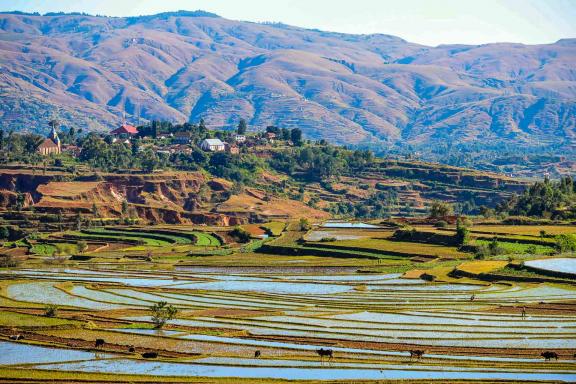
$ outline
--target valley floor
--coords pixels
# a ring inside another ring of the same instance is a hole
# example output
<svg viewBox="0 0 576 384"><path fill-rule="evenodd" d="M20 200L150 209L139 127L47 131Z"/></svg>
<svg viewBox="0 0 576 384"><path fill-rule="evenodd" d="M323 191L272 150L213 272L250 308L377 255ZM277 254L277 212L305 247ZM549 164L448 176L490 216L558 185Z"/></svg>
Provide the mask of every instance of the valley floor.
<svg viewBox="0 0 576 384"><path fill-rule="evenodd" d="M271 238L237 244L223 228L171 226L155 227L111 227L82 231L44 234L28 246L28 255L19 266L0 270L0 382L194 382L213 383L309 381L314 382L386 381L419 382L573 382L576 378L576 285L569 275L556 276L552 270L557 263L539 263L540 271L523 266L523 260L548 258L546 241L534 234L534 240L541 243L540 255L525 254L519 241L508 256L478 260L453 246L399 240L398 233L382 226L332 228L328 226L300 232L297 223L244 226L254 236L267 229ZM474 241L481 241L486 232L529 241L533 228L476 226ZM177 316L161 329L154 328L149 307L161 300L178 308ZM87 250L66 258L48 253L73 239L87 241ZM435 242L454 229L419 226L415 232L433 236ZM548 233L575 231L571 226L547 227ZM333 358L319 356L318 349L331 349ZM559 359L544 360L542 352L554 352ZM23 248L24 244L5 244L5 249ZM153 359L143 357L148 352L158 353ZM48 305L56 311L49 315Z"/></svg>

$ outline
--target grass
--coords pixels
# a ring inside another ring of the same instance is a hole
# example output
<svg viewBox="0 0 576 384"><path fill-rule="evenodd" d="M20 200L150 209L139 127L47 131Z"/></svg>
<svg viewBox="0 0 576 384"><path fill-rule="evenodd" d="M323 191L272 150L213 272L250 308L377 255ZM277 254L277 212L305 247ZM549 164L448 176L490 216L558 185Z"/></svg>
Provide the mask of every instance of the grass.
<svg viewBox="0 0 576 384"><path fill-rule="evenodd" d="M271 236L280 236L286 227L286 223L282 222L270 222L262 225L260 226L266 229L273 235Z"/></svg>
<svg viewBox="0 0 576 384"><path fill-rule="evenodd" d="M142 242L146 245L151 246L168 246L172 244L168 241L152 239L136 235L121 235L105 233L87 233L75 231L71 231L66 233L75 237L96 240L101 240L114 242L131 241L135 241Z"/></svg>
<svg viewBox="0 0 576 384"><path fill-rule="evenodd" d="M545 231L549 235L567 234L576 233L576 226L572 226L534 225L517 226L513 225L476 225L471 228L472 232L495 234L503 233L501 234L519 235L540 236L540 231Z"/></svg>
<svg viewBox="0 0 576 384"><path fill-rule="evenodd" d="M81 324L78 322L64 319L45 317L6 311L0 311L0 326L17 327L31 327L54 326L76 324Z"/></svg>
<svg viewBox="0 0 576 384"><path fill-rule="evenodd" d="M190 244L193 242L191 240L185 237L174 235L156 233L152 232L131 230L125 230L102 228L85 231L85 233L94 233L114 236L127 237L131 237L136 236L140 238L145 239L160 241L164 241L170 244L172 243L177 244Z"/></svg>
<svg viewBox="0 0 576 384"><path fill-rule="evenodd" d="M42 243L38 243L40 244L34 244L31 249L31 252L43 256L50 256L54 255L57 251L56 247L52 244Z"/></svg>
<svg viewBox="0 0 576 384"><path fill-rule="evenodd" d="M552 254L555 251L552 247L540 245L527 244L508 242L502 241L498 241L499 247L507 254L527 254L530 248L535 249L535 254L546 255ZM483 245L487 246L492 242L488 240L475 240L475 245Z"/></svg>
<svg viewBox="0 0 576 384"><path fill-rule="evenodd" d="M472 261L466 262L458 266L457 269L461 270L461 271L477 275L483 273L488 273L493 271L498 270L506 266L509 263L506 261L488 260L486 261Z"/></svg>
<svg viewBox="0 0 576 384"><path fill-rule="evenodd" d="M414 256L418 255L448 258L462 258L470 256L467 253L461 252L454 247L450 247L441 245L393 241L385 239L373 238L368 239L342 240L331 242L308 242L307 245L316 247L327 248L344 247L346 248L364 250L368 252L399 254L399 255Z"/></svg>
<svg viewBox="0 0 576 384"><path fill-rule="evenodd" d="M196 245L201 246L220 246L221 244L219 240L215 237L209 234L201 232L192 232L197 238Z"/></svg>

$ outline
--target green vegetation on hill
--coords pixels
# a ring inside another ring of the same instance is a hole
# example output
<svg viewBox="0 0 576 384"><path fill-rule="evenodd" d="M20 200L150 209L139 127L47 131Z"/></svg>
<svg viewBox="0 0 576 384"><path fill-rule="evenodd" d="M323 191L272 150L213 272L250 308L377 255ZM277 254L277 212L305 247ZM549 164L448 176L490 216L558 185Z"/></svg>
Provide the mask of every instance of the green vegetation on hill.
<svg viewBox="0 0 576 384"><path fill-rule="evenodd" d="M497 210L506 214L551 219L572 219L576 218L576 189L572 177L565 177L556 182L546 179L535 183L519 195L515 195L506 201L499 204Z"/></svg>

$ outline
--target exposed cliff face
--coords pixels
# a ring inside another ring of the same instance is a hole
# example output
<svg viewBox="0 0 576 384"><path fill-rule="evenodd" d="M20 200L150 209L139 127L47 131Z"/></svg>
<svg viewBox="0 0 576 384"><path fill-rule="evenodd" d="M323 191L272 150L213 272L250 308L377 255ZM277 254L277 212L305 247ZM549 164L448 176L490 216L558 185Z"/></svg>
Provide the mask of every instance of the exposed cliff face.
<svg viewBox="0 0 576 384"><path fill-rule="evenodd" d="M299 202L292 201L290 211L269 207L266 211L260 208L271 203L264 200L266 194L262 192L251 195L251 206L235 204L235 196L230 196L229 190L232 184L224 180L208 179L201 173L170 173L143 175L102 175L96 180L85 180L81 178L71 181L60 181L65 177L61 174L53 173L37 175L29 171L3 170L0 173L0 209L7 209L15 207L19 195L24 197L24 207L33 206L36 212L93 215L95 208L99 217L137 217L144 222L155 223L191 223L217 225L235 225L270 217L290 218L301 212L315 213L316 216L323 213L311 209ZM123 211L123 202L127 202L127 211ZM224 210L219 209L220 205L226 206Z"/></svg>

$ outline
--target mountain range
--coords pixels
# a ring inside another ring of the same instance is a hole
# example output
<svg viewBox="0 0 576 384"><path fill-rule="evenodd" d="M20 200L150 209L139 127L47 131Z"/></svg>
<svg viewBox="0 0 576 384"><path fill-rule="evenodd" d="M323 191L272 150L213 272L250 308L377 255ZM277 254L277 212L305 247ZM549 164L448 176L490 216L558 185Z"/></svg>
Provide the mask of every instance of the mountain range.
<svg viewBox="0 0 576 384"><path fill-rule="evenodd" d="M569 146L574 143L576 132L576 38L545 45L527 45L512 43L424 46L385 34L355 35L306 29L275 23L258 23L229 20L207 12L179 11L148 16L116 18L78 14L27 14L16 12L0 14L0 125L7 129L47 132L47 120L57 116L63 125L88 130L107 130L120 124L124 112L132 123L155 119L179 122L205 120L208 127L233 129L243 117L252 131L270 125L289 128L300 127L308 139L324 138L338 144L389 146L397 144L428 145L451 143L505 143L524 146L539 145Z"/></svg>

